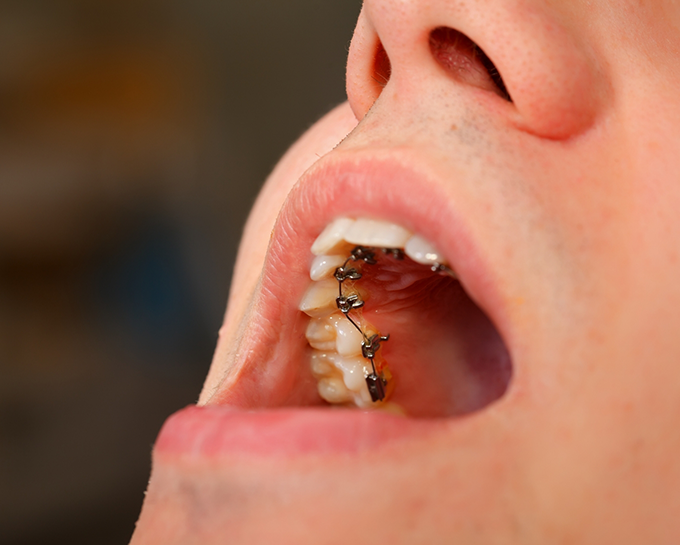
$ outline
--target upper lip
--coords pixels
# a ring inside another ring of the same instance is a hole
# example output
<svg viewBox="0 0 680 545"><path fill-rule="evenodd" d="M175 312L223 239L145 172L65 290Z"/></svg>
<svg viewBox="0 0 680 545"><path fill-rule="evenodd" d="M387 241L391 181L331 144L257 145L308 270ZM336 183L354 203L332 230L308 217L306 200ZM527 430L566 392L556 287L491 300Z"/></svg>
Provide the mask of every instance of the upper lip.
<svg viewBox="0 0 680 545"><path fill-rule="evenodd" d="M455 186L441 184L432 173L406 150L402 153L337 149L309 169L291 191L280 213L272 234L260 281L239 339L227 374L208 402L246 409L311 404L312 400L306 399L302 383L307 375L302 369L306 344L304 336L305 320L297 306L309 282L310 247L323 228L337 216L380 218L399 224L425 237L438 247L455 271L468 294L494 323L512 353L511 334L504 294L500 290L491 260L483 251L483 243L473 239L472 218L467 217L455 194Z"/></svg>

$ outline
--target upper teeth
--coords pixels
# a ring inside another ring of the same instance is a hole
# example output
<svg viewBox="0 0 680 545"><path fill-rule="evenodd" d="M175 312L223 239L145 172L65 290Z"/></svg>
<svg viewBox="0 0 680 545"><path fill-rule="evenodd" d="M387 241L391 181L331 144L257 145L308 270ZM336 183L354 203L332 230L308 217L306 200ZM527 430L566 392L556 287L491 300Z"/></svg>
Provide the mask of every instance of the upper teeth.
<svg viewBox="0 0 680 545"><path fill-rule="evenodd" d="M365 379L372 371L370 361L362 356L362 342L365 338L340 311L336 300L340 294L346 296L357 294L363 302L367 297L353 285L349 292L338 292L338 281L333 276L336 270L344 264L352 247L359 246L399 249L416 262L432 266L433 269L450 271L441 253L432 243L400 226L390 222L368 219L338 218L329 224L313 243L311 250L315 256L310 269L310 276L313 281L300 302L299 308L311 318L306 331L306 338L313 349L311 361L312 372L319 381L318 388L320 396L330 403L353 403L360 407L368 407L373 405ZM353 315L364 335L376 333L376 329L362 318Z"/></svg>
<svg viewBox="0 0 680 545"><path fill-rule="evenodd" d="M337 311L336 298L338 295L338 289L337 282L329 278L316 281L312 283L303 297L298 308L311 317L322 317L327 316Z"/></svg>
<svg viewBox="0 0 680 545"><path fill-rule="evenodd" d="M358 219L347 225L343 236L344 240L355 245L389 248L403 248L412 235L409 231L400 226L388 222L366 219Z"/></svg>
<svg viewBox="0 0 680 545"><path fill-rule="evenodd" d="M323 264L331 260L337 264L337 258L347 254L348 249L355 245L402 249L408 257L419 263L428 265L439 264L445 264L445 260L441 252L430 242L421 236L413 233L398 225L385 221L362 219L338 218L329 224L316 239L312 246L312 253L317 256L313 263L310 275L314 281L331 274L336 268L330 265L326 268Z"/></svg>
<svg viewBox="0 0 680 545"><path fill-rule="evenodd" d="M405 244L404 251L410 258L417 262L422 264L431 265L436 263L443 264L443 258L438 250L434 246L434 245L419 235L413 235Z"/></svg>
<svg viewBox="0 0 680 545"><path fill-rule="evenodd" d="M312 253L316 255L330 254L338 250L340 246L346 246L344 236L349 227L354 223L354 220L347 218L338 218L329 224L317 238L311 248Z"/></svg>
<svg viewBox="0 0 680 545"><path fill-rule="evenodd" d="M316 281L329 276L339 267L344 263L346 257L339 255L323 255L323 254L315 257L310 268L310 276L312 280Z"/></svg>

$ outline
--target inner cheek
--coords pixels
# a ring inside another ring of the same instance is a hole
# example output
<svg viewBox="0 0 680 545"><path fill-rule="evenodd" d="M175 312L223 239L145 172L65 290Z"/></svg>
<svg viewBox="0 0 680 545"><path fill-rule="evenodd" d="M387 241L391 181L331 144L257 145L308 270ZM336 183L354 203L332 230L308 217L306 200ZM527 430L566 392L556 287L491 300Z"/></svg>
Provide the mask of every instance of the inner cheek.
<svg viewBox="0 0 680 545"><path fill-rule="evenodd" d="M364 314L368 321L376 326L382 334L390 333L390 340L382 345L382 355L396 378L392 399L413 416L430 417L461 415L479 410L501 397L507 389L512 373L511 359L503 340L487 316L468 296L457 280L432 275L400 290L391 291L379 282L366 283L371 295Z"/></svg>

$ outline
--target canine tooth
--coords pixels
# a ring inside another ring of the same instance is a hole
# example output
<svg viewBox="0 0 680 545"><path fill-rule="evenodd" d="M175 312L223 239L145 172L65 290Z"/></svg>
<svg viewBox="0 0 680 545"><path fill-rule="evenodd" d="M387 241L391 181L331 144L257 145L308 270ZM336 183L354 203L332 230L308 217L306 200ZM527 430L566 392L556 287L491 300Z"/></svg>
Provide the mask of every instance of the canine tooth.
<svg viewBox="0 0 680 545"><path fill-rule="evenodd" d="M358 392L366 388L365 375L365 360L360 357L347 358L339 356L335 356L331 360L336 368L342 372L343 380L346 387L351 391Z"/></svg>
<svg viewBox="0 0 680 545"><path fill-rule="evenodd" d="M418 235L413 235L406 243L404 247L405 254L413 260L421 264L430 265L437 263L443 264L445 262L441 253L426 239Z"/></svg>
<svg viewBox="0 0 680 545"><path fill-rule="evenodd" d="M311 250L314 255L318 255L327 254L336 249L344 243L344 236L346 232L353 224L354 220L347 218L338 218L326 226L326 227L316 239L312 245Z"/></svg>
<svg viewBox="0 0 680 545"><path fill-rule="evenodd" d="M359 219L349 226L344 234L344 238L347 242L364 246L374 246L388 248L402 248L413 234L401 226L385 221L365 219Z"/></svg>
<svg viewBox="0 0 680 545"><path fill-rule="evenodd" d="M342 379L337 377L330 377L328 378L322 378L318 383L318 390L319 394L322 398L330 403L345 403L353 400L353 396L346 387Z"/></svg>
<svg viewBox="0 0 680 545"><path fill-rule="evenodd" d="M337 335L336 340L336 351L342 356L357 356L361 354L361 343L363 339L362 335L347 319L336 321L335 326Z"/></svg>
<svg viewBox="0 0 680 545"><path fill-rule="evenodd" d="M315 282L312 282L307 291L304 295L299 305L299 309L311 317L316 318L328 316L337 310L336 299L338 296L338 283L333 279L327 279Z"/></svg>
<svg viewBox="0 0 680 545"><path fill-rule="evenodd" d="M324 318L310 318L306 331L306 337L309 344L316 349L326 351L336 349L336 323L343 319L340 315L335 314Z"/></svg>
<svg viewBox="0 0 680 545"><path fill-rule="evenodd" d="M345 257L338 255L320 255L315 257L310 268L310 278L315 281L316 281L329 276L339 267L345 262Z"/></svg>

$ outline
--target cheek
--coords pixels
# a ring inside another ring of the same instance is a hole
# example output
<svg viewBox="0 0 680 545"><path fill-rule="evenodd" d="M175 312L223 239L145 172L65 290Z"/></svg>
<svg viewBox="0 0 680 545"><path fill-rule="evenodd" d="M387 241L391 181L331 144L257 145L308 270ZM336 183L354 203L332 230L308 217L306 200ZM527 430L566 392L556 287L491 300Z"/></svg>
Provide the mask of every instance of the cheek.
<svg viewBox="0 0 680 545"><path fill-rule="evenodd" d="M680 524L676 516L680 503L677 492L680 482L680 470L677 463L678 435L675 431L678 411L677 390L672 396L669 388L641 376L648 373L622 369L620 375L610 368L609 380L605 380L606 371L595 373L572 401L545 415L543 424L535 422L536 427L551 431L524 443L529 446L524 458L532 462L525 465L529 474L526 480L534 494L536 517L563 533L577 531L582 534L573 540L580 543L665 543L676 542L680 536Z"/></svg>
<svg viewBox="0 0 680 545"><path fill-rule="evenodd" d="M589 542L608 542L619 536L619 542L668 542L677 540L680 527L675 521L679 506L680 468L677 463L680 436L677 432L677 418L680 413L680 382L677 363L680 347L677 332L680 328L677 251L680 239L678 184L671 165L660 164L657 159L635 157L639 150L626 153L623 146L594 152L597 162L586 157L569 165L569 174L535 183L533 191L558 230L548 238L555 243L552 254L561 258L575 286L567 299L569 312L563 316L564 330L577 332L565 347L581 344L580 358L569 364L559 386L567 395L544 416L545 436L532 439L536 463L531 464L532 479L549 497L537 500L539 509L544 510L556 496L562 498L560 509L589 531ZM557 513L550 513L556 524L564 524ZM557 282L552 288L564 289L564 283Z"/></svg>

